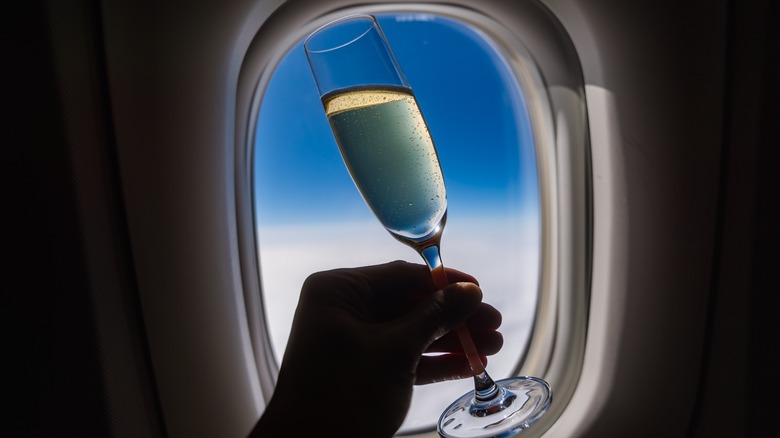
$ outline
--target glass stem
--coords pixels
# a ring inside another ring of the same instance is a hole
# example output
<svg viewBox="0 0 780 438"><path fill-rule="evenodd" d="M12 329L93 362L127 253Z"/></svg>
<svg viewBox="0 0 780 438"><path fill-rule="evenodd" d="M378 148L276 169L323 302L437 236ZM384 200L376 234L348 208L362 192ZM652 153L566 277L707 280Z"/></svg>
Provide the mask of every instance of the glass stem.
<svg viewBox="0 0 780 438"><path fill-rule="evenodd" d="M460 341L473 375L475 387L475 398L479 401L487 401L492 399L499 393L498 388L493 380L488 374L480 358L470 333L465 325L460 325L454 329ZM419 251L421 255L430 269L434 283L437 288L441 289L450 284L445 271L444 266L441 260L439 245L431 245Z"/></svg>

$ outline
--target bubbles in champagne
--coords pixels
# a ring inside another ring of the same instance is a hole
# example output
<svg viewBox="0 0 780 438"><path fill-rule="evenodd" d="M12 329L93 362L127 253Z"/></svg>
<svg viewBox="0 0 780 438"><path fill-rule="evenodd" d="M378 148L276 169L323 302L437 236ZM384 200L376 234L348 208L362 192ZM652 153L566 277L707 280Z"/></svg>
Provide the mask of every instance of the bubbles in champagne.
<svg viewBox="0 0 780 438"><path fill-rule="evenodd" d="M443 177L433 142L414 96L405 88L395 87L391 88L360 88L345 90L323 97L323 103L344 160L356 185L370 208L389 231L402 237L414 239L428 235L437 227L446 210L446 195Z"/></svg>

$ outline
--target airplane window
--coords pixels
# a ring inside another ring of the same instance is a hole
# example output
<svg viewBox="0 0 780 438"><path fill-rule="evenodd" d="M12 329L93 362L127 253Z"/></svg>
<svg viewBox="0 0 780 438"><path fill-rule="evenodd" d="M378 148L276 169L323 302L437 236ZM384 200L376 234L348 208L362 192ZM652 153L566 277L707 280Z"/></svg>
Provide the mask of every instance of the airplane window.
<svg viewBox="0 0 780 438"><path fill-rule="evenodd" d="M540 200L534 140L523 90L499 49L473 25L440 15L421 13L381 13L378 18L413 89L431 129L440 158L447 189L449 212L442 242L444 264L477 276L485 293L484 299L502 311L504 320L501 330L506 341L502 351L489 359L488 369L493 377L502 378L517 372L527 346L534 319L539 289L540 251ZM299 40L280 61L262 96L255 133L254 166L255 213L265 317L277 363L281 361L302 282L311 272L335 268L368 265L400 259L423 264L418 255L392 238L372 215L350 179L334 142ZM473 388L469 379L417 387L401 434L432 428L442 410L458 396Z"/></svg>

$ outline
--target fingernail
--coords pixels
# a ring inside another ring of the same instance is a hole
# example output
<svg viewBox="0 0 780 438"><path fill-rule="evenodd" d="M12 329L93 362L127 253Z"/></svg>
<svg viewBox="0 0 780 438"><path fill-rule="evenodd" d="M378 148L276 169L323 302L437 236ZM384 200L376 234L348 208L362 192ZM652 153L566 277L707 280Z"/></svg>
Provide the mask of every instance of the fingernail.
<svg viewBox="0 0 780 438"><path fill-rule="evenodd" d="M449 286L444 291L446 300L451 302L455 305L472 307L481 302L483 294L480 288L476 284L468 282L460 282Z"/></svg>

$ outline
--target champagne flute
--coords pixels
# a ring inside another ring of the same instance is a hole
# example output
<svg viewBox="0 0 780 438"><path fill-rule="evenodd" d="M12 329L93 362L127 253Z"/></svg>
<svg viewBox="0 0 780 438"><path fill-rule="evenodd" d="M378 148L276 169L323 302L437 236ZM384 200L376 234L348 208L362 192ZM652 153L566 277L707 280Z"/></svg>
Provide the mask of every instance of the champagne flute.
<svg viewBox="0 0 780 438"><path fill-rule="evenodd" d="M449 284L440 255L440 242L447 215L447 202L444 180L435 146L414 95L375 17L356 13L331 22L312 33L303 44L327 116L344 161L354 182L368 206L391 235L420 254L429 268L436 287L441 288ZM474 377L475 389L463 395L445 410L437 424L441 437L502 437L514 435L528 427L548 410L552 397L549 385L541 379L530 377L516 377L494 381L487 373L467 328L461 326L455 329L460 340Z"/></svg>

